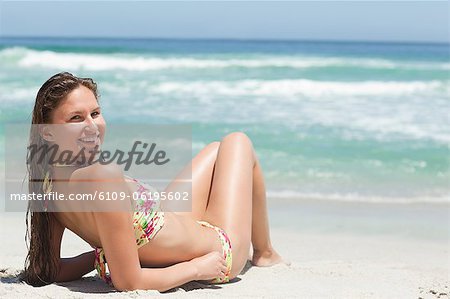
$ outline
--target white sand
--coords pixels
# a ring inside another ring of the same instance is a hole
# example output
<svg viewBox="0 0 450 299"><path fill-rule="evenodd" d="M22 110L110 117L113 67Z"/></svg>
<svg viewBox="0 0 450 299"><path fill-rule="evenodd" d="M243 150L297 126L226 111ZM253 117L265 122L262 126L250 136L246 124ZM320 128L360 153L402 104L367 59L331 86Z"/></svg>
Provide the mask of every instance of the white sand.
<svg viewBox="0 0 450 299"><path fill-rule="evenodd" d="M81 280L62 284L54 284L36 289L25 284L15 282L14 275L22 266L26 251L23 239L24 231L23 216L3 212L0 216L0 234L1 238L0 249L0 298L99 298L120 297L129 298L157 296L208 298L213 297L253 297L276 298L290 297L313 298L449 298L449 277L450 261L448 240L428 240L408 238L399 238L390 234L368 236L364 234L336 232L332 233L318 232L302 232L296 229L278 228L271 229L273 242L280 253L292 262L292 266L278 265L269 268L247 267L235 282L223 285L208 285L192 282L181 287L163 294L155 291L138 291L123 293L116 292L108 287L91 272ZM73 234L67 234L64 239L62 252L64 256L75 255L90 248Z"/></svg>

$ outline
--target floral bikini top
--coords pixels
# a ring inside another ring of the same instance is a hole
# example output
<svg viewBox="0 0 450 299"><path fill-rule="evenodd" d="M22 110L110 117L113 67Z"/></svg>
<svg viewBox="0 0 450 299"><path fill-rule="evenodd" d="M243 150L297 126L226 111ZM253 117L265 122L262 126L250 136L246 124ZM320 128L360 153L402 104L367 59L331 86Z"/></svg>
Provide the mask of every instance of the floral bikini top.
<svg viewBox="0 0 450 299"><path fill-rule="evenodd" d="M135 238L138 249L139 248L148 243L154 237L164 224L164 213L161 209L159 200L151 200L150 193L158 191L155 188L147 184L139 182L139 181L133 178L126 176L127 178L132 180L138 185L137 196L138 200L136 201L135 210L133 217L133 225L135 234ZM100 278L112 286L112 281L110 276L107 272L106 260L103 248L95 248L95 259L94 266L97 271Z"/></svg>

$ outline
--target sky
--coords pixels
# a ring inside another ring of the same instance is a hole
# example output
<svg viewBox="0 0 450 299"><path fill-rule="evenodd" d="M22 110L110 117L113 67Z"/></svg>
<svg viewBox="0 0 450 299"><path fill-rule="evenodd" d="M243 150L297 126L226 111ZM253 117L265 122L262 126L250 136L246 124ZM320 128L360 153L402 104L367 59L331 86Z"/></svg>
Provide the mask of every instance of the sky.
<svg viewBox="0 0 450 299"><path fill-rule="evenodd" d="M167 1L163 2L149 1L98 1L94 2L82 1L75 2L59 1L10 1L0 0L0 36L57 37L184 38L248 39L317 40L379 41L408 42L450 42L449 24L449 1L284 1L249 1L245 2L231 1L226 2L214 1Z"/></svg>

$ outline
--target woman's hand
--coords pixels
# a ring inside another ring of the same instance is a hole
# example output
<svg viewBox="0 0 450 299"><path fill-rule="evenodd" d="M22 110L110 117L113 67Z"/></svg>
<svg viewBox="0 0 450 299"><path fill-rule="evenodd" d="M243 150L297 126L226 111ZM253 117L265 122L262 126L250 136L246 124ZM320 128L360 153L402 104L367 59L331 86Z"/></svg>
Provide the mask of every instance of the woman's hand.
<svg viewBox="0 0 450 299"><path fill-rule="evenodd" d="M227 269L226 262L222 255L219 252L215 251L202 256L192 259L191 261L197 271L197 280L210 280L214 279L218 277L223 278L225 277L225 273Z"/></svg>

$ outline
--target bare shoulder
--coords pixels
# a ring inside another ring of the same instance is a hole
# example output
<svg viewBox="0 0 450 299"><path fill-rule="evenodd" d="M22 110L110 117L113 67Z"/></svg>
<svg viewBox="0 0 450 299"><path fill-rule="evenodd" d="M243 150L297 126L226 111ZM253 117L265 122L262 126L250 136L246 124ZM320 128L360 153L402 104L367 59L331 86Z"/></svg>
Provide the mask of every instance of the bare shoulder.
<svg viewBox="0 0 450 299"><path fill-rule="evenodd" d="M82 197L88 198L92 200L82 202L78 207L84 211L129 211L132 207L130 202L131 194L130 189L125 180L124 174L118 165L110 164L107 165L95 164L90 166L78 169L72 175L68 187L69 193L77 194Z"/></svg>

